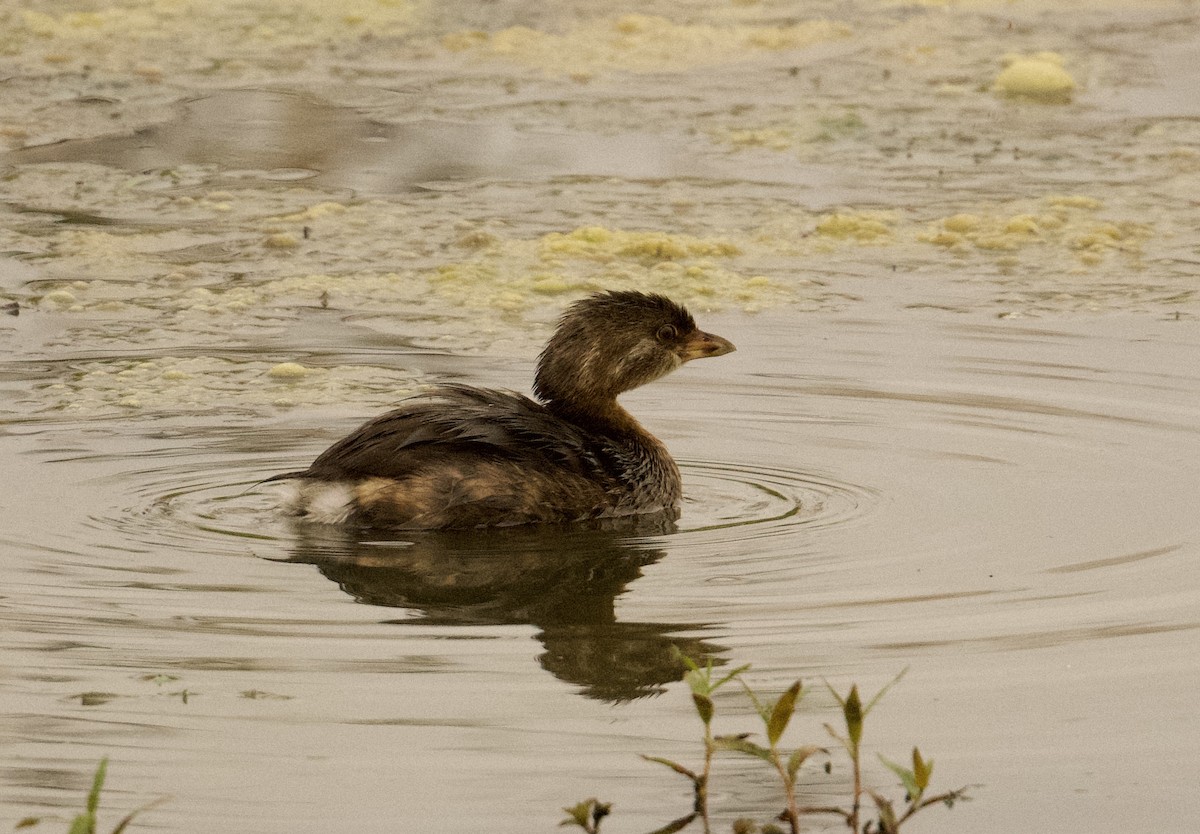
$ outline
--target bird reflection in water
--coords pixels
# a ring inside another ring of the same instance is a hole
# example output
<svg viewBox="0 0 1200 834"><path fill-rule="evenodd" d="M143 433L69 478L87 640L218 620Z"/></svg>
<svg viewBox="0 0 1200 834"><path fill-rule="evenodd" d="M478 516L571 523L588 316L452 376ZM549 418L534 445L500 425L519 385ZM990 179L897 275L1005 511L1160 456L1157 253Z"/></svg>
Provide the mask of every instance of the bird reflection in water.
<svg viewBox="0 0 1200 834"><path fill-rule="evenodd" d="M626 701L663 692L666 684L681 679L686 670L675 649L701 663L723 664L722 647L678 633L704 629L707 624L618 622L614 601L646 567L660 560L666 553L634 537L667 533L675 526L669 518L642 517L609 521L589 529L542 526L471 531L398 533L297 523L292 561L312 564L359 603L410 610L418 616L392 622L455 625L531 624L541 629L537 637L546 649L538 662L555 677L579 686L585 696L612 702Z"/></svg>

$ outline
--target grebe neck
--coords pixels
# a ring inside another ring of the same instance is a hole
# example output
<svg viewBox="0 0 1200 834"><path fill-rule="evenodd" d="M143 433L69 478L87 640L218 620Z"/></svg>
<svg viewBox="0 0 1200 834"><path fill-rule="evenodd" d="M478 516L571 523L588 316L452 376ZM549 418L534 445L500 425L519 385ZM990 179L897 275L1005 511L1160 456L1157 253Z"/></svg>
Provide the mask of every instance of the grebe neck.
<svg viewBox="0 0 1200 834"><path fill-rule="evenodd" d="M584 402L554 400L545 404L546 409L555 415L579 426L590 433L626 442L636 442L657 444L657 441L613 396Z"/></svg>

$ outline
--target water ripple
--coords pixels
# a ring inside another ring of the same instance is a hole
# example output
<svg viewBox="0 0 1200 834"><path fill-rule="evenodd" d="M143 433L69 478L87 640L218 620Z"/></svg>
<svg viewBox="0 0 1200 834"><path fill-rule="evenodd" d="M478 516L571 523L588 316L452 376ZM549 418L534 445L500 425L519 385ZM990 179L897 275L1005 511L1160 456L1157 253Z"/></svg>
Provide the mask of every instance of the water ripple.
<svg viewBox="0 0 1200 834"><path fill-rule="evenodd" d="M848 522L867 511L876 498L873 490L822 474L777 467L749 466L715 461L685 460L680 463L686 486L685 509L679 527L682 533L709 541L735 541L796 533L801 528L825 527Z"/></svg>
<svg viewBox="0 0 1200 834"><path fill-rule="evenodd" d="M122 495L103 510L90 514L89 523L98 528L116 531L141 544L171 544L199 551L241 552L257 543L285 545L293 533L277 505L278 491L271 487L255 488L266 474L289 467L286 461L265 470L261 460L193 461L175 459L161 466L132 468L111 479ZM752 466L709 460L681 460L686 492L683 515L673 536L681 536L689 543L727 543L796 534L805 530L847 523L867 512L877 498L873 490L823 474L778 467Z"/></svg>

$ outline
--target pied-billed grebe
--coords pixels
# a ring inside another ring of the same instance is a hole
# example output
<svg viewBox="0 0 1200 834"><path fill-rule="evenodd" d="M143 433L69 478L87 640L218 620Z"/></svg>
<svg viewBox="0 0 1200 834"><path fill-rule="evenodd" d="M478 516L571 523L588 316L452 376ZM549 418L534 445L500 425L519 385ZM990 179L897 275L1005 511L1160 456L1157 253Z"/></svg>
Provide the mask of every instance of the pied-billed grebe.
<svg viewBox="0 0 1200 834"><path fill-rule="evenodd" d="M539 358L534 385L540 403L513 393L453 385L436 388L369 422L325 451L304 471L275 476L272 480L294 479L296 488L290 504L295 514L326 523L350 522L410 529L452 529L577 521L649 513L678 514L681 492L680 474L667 449L618 404L616 395L659 378L691 359L723 355L735 349L728 340L700 331L685 308L660 295L621 291L596 294L569 307Z"/></svg>

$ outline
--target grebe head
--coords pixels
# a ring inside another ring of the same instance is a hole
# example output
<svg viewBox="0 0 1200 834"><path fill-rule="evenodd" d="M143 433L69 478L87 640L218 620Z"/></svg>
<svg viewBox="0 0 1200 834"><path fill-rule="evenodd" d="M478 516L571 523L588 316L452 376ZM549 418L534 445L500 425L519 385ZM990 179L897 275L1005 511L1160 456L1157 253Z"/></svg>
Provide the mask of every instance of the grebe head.
<svg viewBox="0 0 1200 834"><path fill-rule="evenodd" d="M653 381L692 359L723 355L736 349L728 340L699 330L687 309L663 296L632 291L616 291L596 294L573 304L561 317L557 329L540 355L534 385L535 394L543 401L567 407L586 407L611 402L619 393Z"/></svg>

